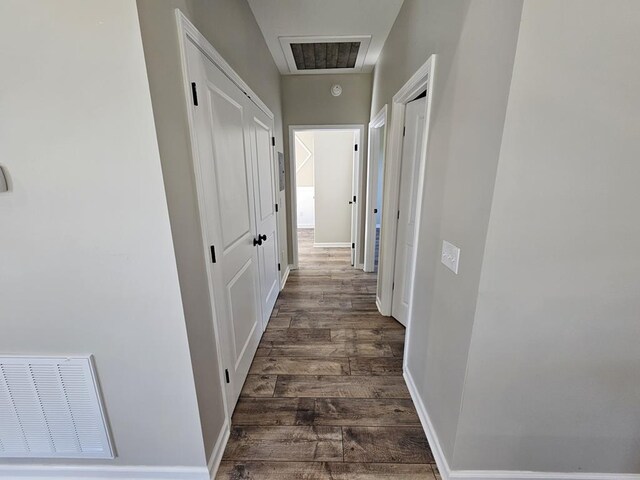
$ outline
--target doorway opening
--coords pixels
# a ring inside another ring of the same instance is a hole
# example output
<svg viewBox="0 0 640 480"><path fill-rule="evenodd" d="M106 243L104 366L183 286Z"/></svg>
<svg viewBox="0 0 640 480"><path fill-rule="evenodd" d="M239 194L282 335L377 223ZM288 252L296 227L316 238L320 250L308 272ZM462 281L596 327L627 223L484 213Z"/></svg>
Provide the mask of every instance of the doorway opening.
<svg viewBox="0 0 640 480"><path fill-rule="evenodd" d="M380 249L380 234L382 222L384 173L387 117L387 106L385 105L369 124L369 138L367 181L367 203L365 219L364 262L364 271L377 273Z"/></svg>
<svg viewBox="0 0 640 480"><path fill-rule="evenodd" d="M290 126L290 164L291 179L293 268L297 268L301 262L309 267L319 255L335 257L335 261L356 267L361 266L362 208L364 207L361 178L363 157L360 142L363 135L363 125L338 125L334 126Z"/></svg>

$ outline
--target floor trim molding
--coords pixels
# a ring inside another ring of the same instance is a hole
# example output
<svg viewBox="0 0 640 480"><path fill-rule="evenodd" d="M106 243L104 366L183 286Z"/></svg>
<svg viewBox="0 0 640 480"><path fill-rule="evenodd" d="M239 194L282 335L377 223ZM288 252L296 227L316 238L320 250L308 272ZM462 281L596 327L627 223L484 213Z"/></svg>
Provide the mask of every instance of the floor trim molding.
<svg viewBox="0 0 640 480"><path fill-rule="evenodd" d="M348 242L331 242L327 243L314 243L313 246L317 248L347 248L351 246L352 245Z"/></svg>
<svg viewBox="0 0 640 480"><path fill-rule="evenodd" d="M403 374L405 380L422 425L432 450L433 455L443 480L640 480L640 474L591 473L584 472L576 473L550 472L491 470L452 470L449 466L432 423L425 406L418 392L409 368L405 368Z"/></svg>
<svg viewBox="0 0 640 480"><path fill-rule="evenodd" d="M0 477L14 480L49 480L53 479L84 480L102 480L106 479L137 480L173 480L177 479L184 480L209 480L210 477L206 467L168 466L123 466L103 465L99 466L85 465L59 465L6 465L0 466Z"/></svg>
<svg viewBox="0 0 640 480"><path fill-rule="evenodd" d="M213 480L215 477L220 465L224 451L230 436L230 428L229 421L225 421L209 459L208 464L209 479Z"/></svg>
<svg viewBox="0 0 640 480"><path fill-rule="evenodd" d="M285 286L291 271L291 265L287 265L284 273L281 279L281 290L283 290Z"/></svg>

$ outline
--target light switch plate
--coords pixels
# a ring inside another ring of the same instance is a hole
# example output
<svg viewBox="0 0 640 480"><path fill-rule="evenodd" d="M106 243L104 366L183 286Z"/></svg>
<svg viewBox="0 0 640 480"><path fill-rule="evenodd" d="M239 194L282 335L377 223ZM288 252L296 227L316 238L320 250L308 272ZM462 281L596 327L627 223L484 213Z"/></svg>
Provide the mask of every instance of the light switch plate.
<svg viewBox="0 0 640 480"><path fill-rule="evenodd" d="M456 274L458 273L459 262L460 252L460 248L459 248L447 241L443 241L441 262Z"/></svg>

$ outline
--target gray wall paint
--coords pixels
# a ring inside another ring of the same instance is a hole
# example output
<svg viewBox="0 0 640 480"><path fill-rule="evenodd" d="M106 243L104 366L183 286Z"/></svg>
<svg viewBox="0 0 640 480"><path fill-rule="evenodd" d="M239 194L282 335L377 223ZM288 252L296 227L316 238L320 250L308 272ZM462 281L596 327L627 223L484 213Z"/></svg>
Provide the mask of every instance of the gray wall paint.
<svg viewBox="0 0 640 480"><path fill-rule="evenodd" d="M637 82L640 77L640 4L634 0L615 0L604 3L595 0L525 1L497 177L454 462L460 468L640 473L640 347L640 257L636 252L640 241L640 95Z"/></svg>
<svg viewBox="0 0 640 480"><path fill-rule="evenodd" d="M366 181L366 152L368 124L370 117L372 86L372 74L366 74L328 75L288 75L282 77L283 122L286 132L290 125L317 125L360 124L365 125L365 133L360 146L365 149L364 161L365 167L362 177L362 181ZM338 97L333 97L330 92L331 86L337 83L343 87L342 95ZM287 168L287 201L290 202L290 178L291 172ZM285 153L289 167L289 140L288 133L285 137ZM363 221L361 227L364 239L364 215L365 201L360 203ZM361 261L363 261L364 249L361 249Z"/></svg>
<svg viewBox="0 0 640 480"><path fill-rule="evenodd" d="M189 138L174 10L179 7L228 62L275 114L276 150L282 150L282 133L280 87L280 76L253 15L245 0L138 0L138 7L157 132L181 287L199 403L206 454L210 455L224 421L222 398L218 381L219 367L214 342L212 318L206 272L207 260L204 256L190 152ZM282 205L281 213L286 215L286 206ZM285 252L287 245L281 245Z"/></svg>
<svg viewBox="0 0 640 480"><path fill-rule="evenodd" d="M438 54L434 91L424 197L417 264L414 316L411 320L408 356L408 368L431 417L447 458L452 459L481 267L489 214L522 6L520 1L502 0L472 1L405 0L375 69L372 112L378 112L432 53ZM457 276L440 264L440 252L443 238L462 248L460 272Z"/></svg>
<svg viewBox="0 0 640 480"><path fill-rule="evenodd" d="M207 474L168 215L136 9L133 1L68 0L0 1L0 44L12 47L0 49L2 69L0 103L0 161L12 176L14 191L0 194L0 351L5 354L48 355L94 354L106 407L118 456L114 460L98 461L55 459L46 463L200 467ZM42 460L7 460L2 463L42 463Z"/></svg>

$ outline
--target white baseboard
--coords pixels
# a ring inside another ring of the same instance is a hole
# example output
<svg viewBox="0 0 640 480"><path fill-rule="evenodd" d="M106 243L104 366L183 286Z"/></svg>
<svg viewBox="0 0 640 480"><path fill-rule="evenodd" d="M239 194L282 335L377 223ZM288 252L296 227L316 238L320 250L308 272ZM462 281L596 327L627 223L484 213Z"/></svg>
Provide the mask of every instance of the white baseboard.
<svg viewBox="0 0 640 480"><path fill-rule="evenodd" d="M453 470L449 476L449 480L636 480L640 479L640 474L621 474L599 473L573 473L551 472L506 471L479 471ZM446 478L442 476L443 480Z"/></svg>
<svg viewBox="0 0 640 480"><path fill-rule="evenodd" d="M442 480L451 480L451 471L441 446L434 428L421 397L418 392L409 369L405 367L403 372L403 376L406 383L423 428L427 437L433 455L440 473Z"/></svg>
<svg viewBox="0 0 640 480"><path fill-rule="evenodd" d="M352 244L348 242L330 242L328 243L314 243L314 247L321 248L349 248Z"/></svg>
<svg viewBox="0 0 640 480"><path fill-rule="evenodd" d="M23 480L102 480L107 479L122 480L211 480L206 466L199 467L141 466L118 466L106 465L102 466L84 465L48 465L0 465L0 479Z"/></svg>
<svg viewBox="0 0 640 480"><path fill-rule="evenodd" d="M417 390L410 371L405 367L403 374L406 383L426 435L441 476L443 480L640 480L640 474L591 473L536 472L530 471L452 470L449 466L432 423L425 406Z"/></svg>
<svg viewBox="0 0 640 480"><path fill-rule="evenodd" d="M209 480L213 480L214 479L218 470L225 449L230 435L230 426L228 421L226 421L219 435L215 445L208 461Z"/></svg>
<svg viewBox="0 0 640 480"><path fill-rule="evenodd" d="M291 266L289 265L288 264L283 275L281 279L281 290L284 289L286 283L289 276L291 270Z"/></svg>

